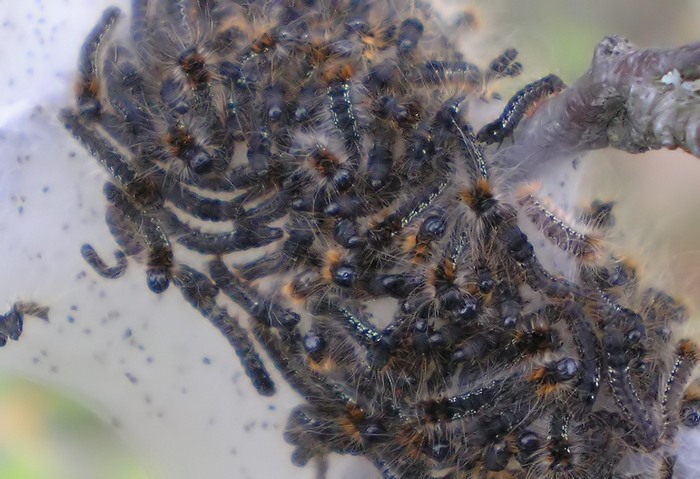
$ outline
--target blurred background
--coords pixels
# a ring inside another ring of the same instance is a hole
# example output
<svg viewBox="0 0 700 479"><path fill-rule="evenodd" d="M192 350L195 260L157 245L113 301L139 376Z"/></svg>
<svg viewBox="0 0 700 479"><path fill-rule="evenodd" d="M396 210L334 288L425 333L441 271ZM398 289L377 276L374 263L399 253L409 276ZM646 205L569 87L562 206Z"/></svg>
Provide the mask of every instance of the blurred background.
<svg viewBox="0 0 700 479"><path fill-rule="evenodd" d="M84 153L55 120L58 109L72 103L72 88L78 48L107 5L117 4L128 10L128 1L78 0L19 2L0 0L0 260L4 270L0 279L0 307L8 307L17 299L34 300L51 307L49 324L29 317L23 339L0 350L0 479L236 477L258 479L273 477L314 478L313 468L297 469L289 464L290 449L281 438L288 411L300 400L284 388L275 398L261 398L250 388L225 340L185 304L173 288L159 298L145 290L142 270L134 264L125 278L110 283L87 271L78 252L82 242L91 242L106 258L113 247L102 218L104 206L100 191L105 176L96 163ZM638 45L668 47L697 41L700 0L617 0L553 0L457 2L442 1L449 12L470 10L477 22L470 43L482 65L511 45L517 48L525 68L522 76L498 86L505 99L522 85L552 71L570 83L586 70L596 44L608 33L625 35ZM596 198L616 201L620 247L636 259L645 278L687 301L696 321L700 294L700 223L696 214L700 205L700 162L682 153L658 152L635 156L605 150L586 157L581 203ZM371 477L343 460L335 461L329 479Z"/></svg>

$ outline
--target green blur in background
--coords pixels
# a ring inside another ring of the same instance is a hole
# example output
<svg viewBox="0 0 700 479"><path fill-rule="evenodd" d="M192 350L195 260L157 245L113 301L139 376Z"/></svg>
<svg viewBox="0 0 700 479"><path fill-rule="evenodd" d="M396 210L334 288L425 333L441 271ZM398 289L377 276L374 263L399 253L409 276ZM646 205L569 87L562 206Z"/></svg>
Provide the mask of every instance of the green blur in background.
<svg viewBox="0 0 700 479"><path fill-rule="evenodd" d="M114 428L75 401L52 390L19 378L2 375L0 379L0 479L144 479L148 477L143 468L134 458L134 454L115 435Z"/></svg>

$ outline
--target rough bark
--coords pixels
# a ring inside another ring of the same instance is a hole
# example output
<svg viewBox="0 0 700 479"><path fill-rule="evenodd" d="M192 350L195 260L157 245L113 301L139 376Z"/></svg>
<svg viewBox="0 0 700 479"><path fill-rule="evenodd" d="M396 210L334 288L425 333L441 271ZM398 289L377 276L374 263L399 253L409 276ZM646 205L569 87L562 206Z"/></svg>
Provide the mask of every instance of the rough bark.
<svg viewBox="0 0 700 479"><path fill-rule="evenodd" d="M540 107L515 130L512 145L499 151L499 162L507 166L520 165L523 172L539 171L556 160L590 150L611 147L633 153L639 153L654 149L667 148L672 149L681 148L696 156L700 156L700 93L700 82L694 83L700 76L700 43L669 49L639 49L624 37L608 36L596 48L589 70L571 86Z"/></svg>

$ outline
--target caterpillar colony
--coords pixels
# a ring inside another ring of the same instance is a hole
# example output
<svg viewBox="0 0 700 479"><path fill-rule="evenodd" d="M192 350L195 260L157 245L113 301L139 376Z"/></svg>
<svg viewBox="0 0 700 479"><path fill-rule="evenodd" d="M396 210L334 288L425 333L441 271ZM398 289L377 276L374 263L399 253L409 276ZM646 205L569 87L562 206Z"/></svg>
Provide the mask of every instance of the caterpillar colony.
<svg viewBox="0 0 700 479"><path fill-rule="evenodd" d="M552 74L523 87L508 101L502 114L479 130L470 125L469 109L489 101L491 86L522 71L515 49L507 49L489 64L475 65L455 46L469 15L447 23L419 0L284 0L247 2L228 0L133 0L128 34L115 34L127 19L117 8L107 8L80 51L75 105L59 114L66 128L111 175L104 187L106 221L118 248L105 256L86 243L80 252L98 275L119 279L132 259L144 266L146 286L157 295L172 287L228 339L254 388L265 397L277 391L269 370L272 366L303 399L290 416L284 432L297 467L316 462L321 473L328 454L360 455L373 463L384 479L672 478L677 435L700 424L700 385L692 381L698 353L696 344L674 333L688 314L676 299L641 282L632 265L606 245L605 236L614 221L613 204L599 201L579 210L563 211L538 185L537 168L576 144L581 151L610 145L630 151L679 146L697 155L698 109L685 106L663 117L666 99L695 94L661 77L674 70L684 82L697 77L697 48L640 51L618 36L604 39L595 57L621 67L602 72L595 67L572 88ZM631 75L649 80L648 108L640 113L624 102L638 93L633 88L595 103L595 79L603 75L609 92ZM23 314L46 315L37 305L19 305L1 318L0 339L19 339ZM555 269L544 257L556 250L563 259ZM524 229L549 243L536 249ZM546 124L565 108L568 122Z"/></svg>

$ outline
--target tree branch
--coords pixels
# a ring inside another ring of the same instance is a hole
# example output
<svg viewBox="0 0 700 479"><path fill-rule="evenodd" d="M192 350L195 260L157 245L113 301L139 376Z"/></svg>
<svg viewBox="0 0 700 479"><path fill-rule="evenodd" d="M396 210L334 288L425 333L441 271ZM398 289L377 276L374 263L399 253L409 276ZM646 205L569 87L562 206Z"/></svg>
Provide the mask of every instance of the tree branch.
<svg viewBox="0 0 700 479"><path fill-rule="evenodd" d="M608 36L596 48L592 63L588 71L570 87L537 109L533 115L525 119L514 132L512 146L500 149L497 161L505 166L520 166L525 175L536 171L556 160L589 150L612 147L633 153L662 148L674 149L680 147L700 158L700 94L694 90L700 88L700 84L692 83L700 78L700 43L669 49L639 49L626 39L616 36Z"/></svg>

